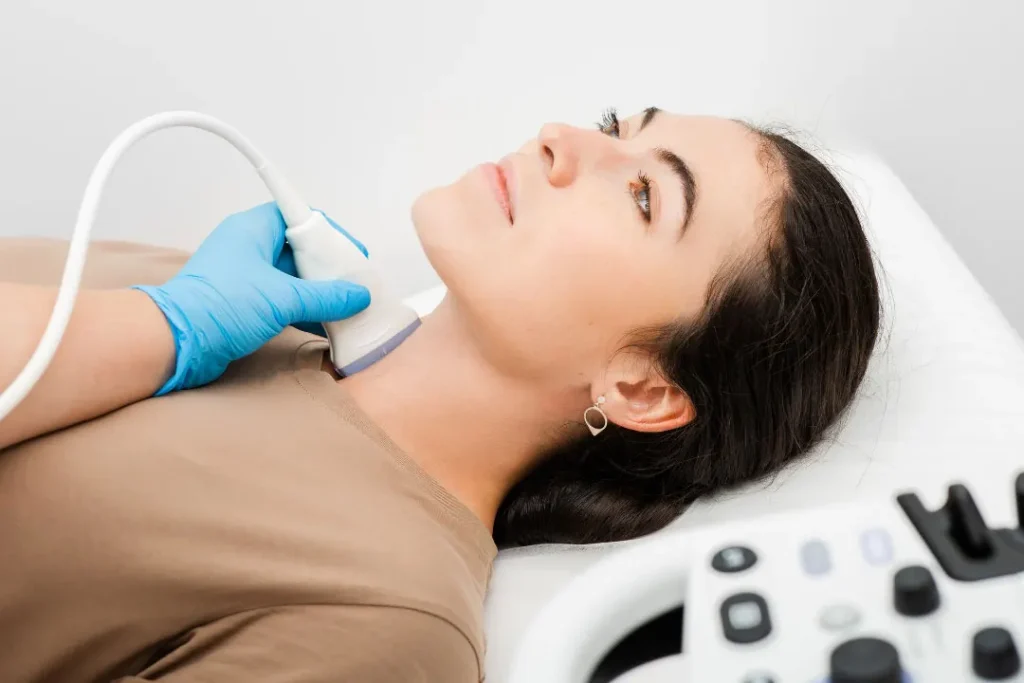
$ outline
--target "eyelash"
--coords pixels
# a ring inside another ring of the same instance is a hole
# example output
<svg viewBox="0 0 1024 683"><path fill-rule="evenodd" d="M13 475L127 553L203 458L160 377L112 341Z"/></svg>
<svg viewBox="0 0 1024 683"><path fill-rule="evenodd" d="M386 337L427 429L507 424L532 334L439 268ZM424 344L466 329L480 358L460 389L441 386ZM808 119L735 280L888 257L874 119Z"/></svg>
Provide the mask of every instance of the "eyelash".
<svg viewBox="0 0 1024 683"><path fill-rule="evenodd" d="M637 176L636 183L640 184L638 189L631 184L630 190L630 194L633 198L645 221L650 223L651 219L651 210L650 203L651 183L650 178L640 170ZM641 203L639 196L643 192L644 198Z"/></svg>
<svg viewBox="0 0 1024 683"><path fill-rule="evenodd" d="M647 175L640 171L635 182L629 184L629 193L645 221L649 223L651 219L650 203L651 181ZM598 128L604 134L617 138L620 134L620 128L616 110L612 107L603 112ZM644 194L644 199L640 199L640 194Z"/></svg>
<svg viewBox="0 0 1024 683"><path fill-rule="evenodd" d="M607 135L614 135L618 139L620 131L616 109L610 108L603 112L601 120L598 124L598 129Z"/></svg>

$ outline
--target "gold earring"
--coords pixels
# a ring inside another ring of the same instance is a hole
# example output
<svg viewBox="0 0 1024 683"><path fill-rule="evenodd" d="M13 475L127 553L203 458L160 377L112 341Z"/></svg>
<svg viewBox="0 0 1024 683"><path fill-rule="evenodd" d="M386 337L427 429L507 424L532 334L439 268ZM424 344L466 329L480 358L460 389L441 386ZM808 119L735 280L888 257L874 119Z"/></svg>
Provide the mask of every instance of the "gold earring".
<svg viewBox="0 0 1024 683"><path fill-rule="evenodd" d="M595 404L587 408L583 415L583 419L586 425L593 436L596 436L607 428L609 421L607 416L601 407L605 402L605 396L599 396ZM601 418L603 422L601 426L597 427L591 424L589 415L591 411L595 411Z"/></svg>

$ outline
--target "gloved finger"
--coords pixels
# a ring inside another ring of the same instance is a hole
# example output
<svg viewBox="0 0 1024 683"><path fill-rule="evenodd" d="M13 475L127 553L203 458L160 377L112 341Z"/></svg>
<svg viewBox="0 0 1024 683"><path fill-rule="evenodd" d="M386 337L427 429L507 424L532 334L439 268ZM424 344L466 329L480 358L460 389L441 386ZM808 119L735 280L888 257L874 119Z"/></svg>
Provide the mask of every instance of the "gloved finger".
<svg viewBox="0 0 1024 683"><path fill-rule="evenodd" d="M285 324L338 321L348 318L360 312L370 305L370 294L368 289L360 285L342 280L310 281L297 279L291 282L290 292L295 296L291 310L281 309L289 317Z"/></svg>
<svg viewBox="0 0 1024 683"><path fill-rule="evenodd" d="M324 212L313 207L313 210L321 213L324 217L333 227L344 235L357 246L357 247L365 256L369 257L368 250L363 243L362 243L342 227Z"/></svg>
<svg viewBox="0 0 1024 683"><path fill-rule="evenodd" d="M297 270L295 263L293 251L289 244L285 244L279 256L274 264L275 268L283 273L292 277L298 277Z"/></svg>
<svg viewBox="0 0 1024 683"><path fill-rule="evenodd" d="M279 258L286 243L285 236L287 225L276 202L272 202L265 206L267 214L265 218L266 222L265 224L271 243L270 255L268 261L272 263L276 262Z"/></svg>
<svg viewBox="0 0 1024 683"><path fill-rule="evenodd" d="M321 323L303 322L295 322L292 326L304 332L322 337L326 337L326 331Z"/></svg>
<svg viewBox="0 0 1024 683"><path fill-rule="evenodd" d="M285 236L286 224L276 202L268 202L233 215L230 218L239 234L243 234L250 240L260 257L269 263L276 263L285 245Z"/></svg>

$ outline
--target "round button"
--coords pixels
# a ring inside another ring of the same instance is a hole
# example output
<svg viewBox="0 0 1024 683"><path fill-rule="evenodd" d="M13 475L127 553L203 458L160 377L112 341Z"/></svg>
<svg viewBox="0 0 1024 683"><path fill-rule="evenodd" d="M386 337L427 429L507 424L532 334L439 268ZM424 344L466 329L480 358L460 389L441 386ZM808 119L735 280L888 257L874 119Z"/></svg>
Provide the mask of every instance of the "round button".
<svg viewBox="0 0 1024 683"><path fill-rule="evenodd" d="M997 627L989 627L979 631L974 635L972 645L972 664L974 672L980 677L987 680L1002 680L1014 676L1020 669L1020 658L1012 636L1005 628Z"/></svg>
<svg viewBox="0 0 1024 683"><path fill-rule="evenodd" d="M845 641L833 650L830 657L830 683L901 683L902 673L898 652L894 646L888 642L877 638L864 637Z"/></svg>
<svg viewBox="0 0 1024 683"><path fill-rule="evenodd" d="M903 568L896 572L893 583L894 607L900 615L915 617L928 615L936 610L941 602L937 586L931 572L925 567L917 565L912 565Z"/></svg>
<svg viewBox="0 0 1024 683"><path fill-rule="evenodd" d="M805 572L811 576L816 576L825 574L829 572L832 566L831 559L828 548L824 542L818 539L814 539L805 543L800 550L800 556L801 564Z"/></svg>
<svg viewBox="0 0 1024 683"><path fill-rule="evenodd" d="M819 614L819 625L826 630L839 632L849 628L859 623L861 616L859 611L854 606L843 604L836 604L825 607Z"/></svg>
<svg viewBox="0 0 1024 683"><path fill-rule="evenodd" d="M757 555L748 547L736 545L727 547L720 550L713 556L711 563L712 568L719 572L732 573L743 571L753 566L757 561Z"/></svg>
<svg viewBox="0 0 1024 683"><path fill-rule="evenodd" d="M872 528L863 532L861 536L861 548L864 558L869 564L877 566L887 564L892 558L893 552L891 539L888 533L882 528Z"/></svg>

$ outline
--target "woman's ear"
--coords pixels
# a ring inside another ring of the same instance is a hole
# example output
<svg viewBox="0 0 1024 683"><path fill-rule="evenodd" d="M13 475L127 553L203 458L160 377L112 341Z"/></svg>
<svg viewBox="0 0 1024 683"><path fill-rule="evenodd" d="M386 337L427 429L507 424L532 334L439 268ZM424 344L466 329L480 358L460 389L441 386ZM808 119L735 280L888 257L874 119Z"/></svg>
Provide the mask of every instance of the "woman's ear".
<svg viewBox="0 0 1024 683"><path fill-rule="evenodd" d="M635 358L630 362L616 362L608 371L605 377L604 403L601 407L610 421L626 429L639 432L663 432L684 426L693 420L696 414L694 405L687 394L668 380L647 361L639 361Z"/></svg>

